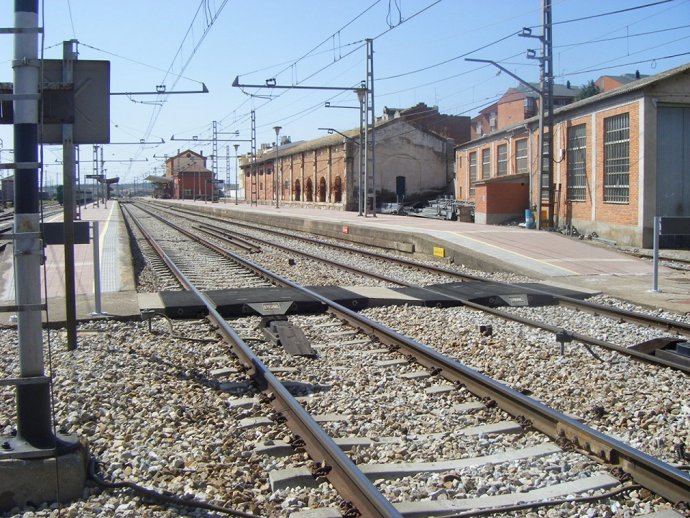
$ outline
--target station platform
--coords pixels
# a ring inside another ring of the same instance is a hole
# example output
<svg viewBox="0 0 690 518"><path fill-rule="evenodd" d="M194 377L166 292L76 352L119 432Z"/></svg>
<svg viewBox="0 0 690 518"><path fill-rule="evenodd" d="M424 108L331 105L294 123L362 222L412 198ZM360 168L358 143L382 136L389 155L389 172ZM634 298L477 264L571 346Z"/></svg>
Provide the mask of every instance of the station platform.
<svg viewBox="0 0 690 518"><path fill-rule="evenodd" d="M139 310L128 234L117 203L109 200L106 204L102 203L80 207L81 221L92 223L97 220L99 231L99 250L101 293L101 314L96 313L97 306L94 291L94 244L74 245L75 269L75 285L77 317L81 320L106 317L127 318L139 315ZM50 245L45 247L45 268L41 268L41 283L42 301L47 303L48 311L43 313L43 321L58 326L66 319L64 252L64 245ZM0 256L1 295L1 305L13 305L15 298L15 285L12 246L9 242ZM12 324L13 313L0 313L0 324ZM63 215L59 214L44 220L49 223L63 221Z"/></svg>
<svg viewBox="0 0 690 518"><path fill-rule="evenodd" d="M408 252L416 258L432 258L489 272L515 272L551 285L604 293L644 306L690 315L690 271L659 267L659 292L652 292L652 264L650 260L636 257L604 244L576 239L552 232L532 230L514 226L495 226L384 214L366 217L350 212L284 206L236 204L227 198L219 202L158 200L165 204L192 208L220 217L227 211L233 218L275 226L280 229L313 232L349 242L368 244ZM130 246L125 225L117 201L110 201L105 205L81 207L81 221L98 221L101 292L101 314L97 314L94 293L93 245L75 245L75 277L77 301L77 315L80 320L98 318L136 318L140 317L139 296L136 291ZM44 312L44 320L56 325L65 320L64 250L61 245L46 246L46 291L49 312ZM1 295L2 305L14 304L14 284L12 260L12 247L9 243L0 256ZM684 259L690 259L690 251L662 251ZM0 313L0 324L12 324L12 313ZM61 221L61 214L48 221Z"/></svg>

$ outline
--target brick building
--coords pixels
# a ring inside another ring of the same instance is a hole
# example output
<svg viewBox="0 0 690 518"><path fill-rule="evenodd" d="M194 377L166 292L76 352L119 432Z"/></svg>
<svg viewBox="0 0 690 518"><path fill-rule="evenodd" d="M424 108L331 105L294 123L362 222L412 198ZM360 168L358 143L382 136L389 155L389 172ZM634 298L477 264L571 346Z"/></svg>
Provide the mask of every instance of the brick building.
<svg viewBox="0 0 690 518"><path fill-rule="evenodd" d="M439 195L452 192L454 168L454 140L426 127L427 125L447 135L469 135L469 118L439 115L437 109L419 105L411 112L391 110L377 122L375 137L375 185L377 202L415 201L433 198ZM359 128L309 141L293 143L278 148L279 204L355 211L359 206ZM245 156L240 162L247 201L268 204L275 203L275 187L274 168L277 150L273 147L259 151L254 166L250 157Z"/></svg>
<svg viewBox="0 0 690 518"><path fill-rule="evenodd" d="M169 192L173 199L199 199L210 200L215 199L216 193L214 192L213 177L212 171L206 168L207 157L188 149L166 160L166 167L165 176L168 180L172 179L172 185Z"/></svg>
<svg viewBox="0 0 690 518"><path fill-rule="evenodd" d="M596 80L594 84L599 88L599 92L606 92L620 87L632 82L649 76L640 74L638 70L633 74L626 74L614 76L605 75Z"/></svg>
<svg viewBox="0 0 690 518"><path fill-rule="evenodd" d="M687 159L690 148L690 63L657 75L636 80L618 88L570 104L555 111L554 116L554 206L555 225L560 228L574 227L581 233L594 233L622 244L651 247L654 216L690 217L690 163ZM480 223L498 223L523 216L525 209L536 206L538 193L538 117L533 117L521 123L509 126L456 147L456 199L475 203L475 222ZM543 201L542 219L546 209Z"/></svg>
<svg viewBox="0 0 690 518"><path fill-rule="evenodd" d="M471 138L475 139L513 125L518 124L536 115L539 110L539 95L522 84L513 88L509 88L498 101L480 111L478 115L471 119ZM555 84L553 88L554 100L554 109L572 103L580 92L580 89L567 83L566 85ZM540 85L536 83L532 85L538 90Z"/></svg>

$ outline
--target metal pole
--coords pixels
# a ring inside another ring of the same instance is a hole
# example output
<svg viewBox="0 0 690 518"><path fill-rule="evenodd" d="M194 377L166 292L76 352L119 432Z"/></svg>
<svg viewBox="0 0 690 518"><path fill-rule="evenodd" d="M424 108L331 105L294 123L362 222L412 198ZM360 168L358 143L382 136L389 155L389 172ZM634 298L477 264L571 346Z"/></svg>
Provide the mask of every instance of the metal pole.
<svg viewBox="0 0 690 518"><path fill-rule="evenodd" d="M63 206L64 241L65 296L67 344L67 350L71 351L77 349L77 327L76 304L75 270L74 235L74 181L75 149L73 141L73 124L62 124L63 150L63 191L64 195ZM73 83L73 65L76 55L74 48L75 40L63 41L63 59L62 69L63 83Z"/></svg>
<svg viewBox="0 0 690 518"><path fill-rule="evenodd" d="M553 60L552 56L553 52L552 47L552 0L543 0L543 58L545 62L546 105L547 117L546 124L548 131L546 135L548 151L549 153L546 171L547 181L547 222L549 229L554 229L555 224L554 215L554 192L553 157L554 153L553 142Z"/></svg>
<svg viewBox="0 0 690 518"><path fill-rule="evenodd" d="M14 59L13 63L14 95L29 97L14 100L14 124L13 128L16 164L14 202L15 206L14 225L15 240L14 262L17 314L17 327L19 350L19 369L21 378L44 377L41 305L40 261L43 254L39 237L40 229L40 219L38 197L38 103L37 96L39 89L38 41L38 0L15 1L15 27L20 30L14 35ZM20 384L16 387L17 417L17 439L27 442L35 448L55 448L55 438L52 432L51 419L50 388L47 383Z"/></svg>
<svg viewBox="0 0 690 518"><path fill-rule="evenodd" d="M658 273L659 251L659 247L660 222L661 218L658 216L654 216L653 241L653 281L652 292L659 292L658 285Z"/></svg>
<svg viewBox="0 0 690 518"><path fill-rule="evenodd" d="M98 221L92 221L93 237L93 252L94 274L94 285L95 307L95 315L102 315L101 300L100 266L100 246L99 225Z"/></svg>
<svg viewBox="0 0 690 518"><path fill-rule="evenodd" d="M235 163L236 161L235 168L235 205L238 205L238 193L239 189L238 176L238 152L239 144L234 144L233 146L235 150Z"/></svg>
<svg viewBox="0 0 690 518"><path fill-rule="evenodd" d="M375 177L376 173L375 164L375 129L376 117L374 103L374 92L373 39L367 39L367 94L369 117L369 121L367 126L370 126L371 144L371 179L372 201L372 216L376 218L376 182Z"/></svg>
<svg viewBox="0 0 690 518"><path fill-rule="evenodd" d="M362 216L365 208L365 198L366 194L364 177L366 169L365 162L365 151L366 147L364 133L365 112L364 103L366 93L366 89L364 86L356 91L357 93L360 105L359 138L359 146L358 155L359 159L358 168L358 183L359 205L359 211L358 216Z"/></svg>
<svg viewBox="0 0 690 518"><path fill-rule="evenodd" d="M276 204L276 208L279 208L279 186L280 188L279 179L279 133L282 127L276 126L272 129L274 129L276 134L276 151L274 173L274 183Z"/></svg>

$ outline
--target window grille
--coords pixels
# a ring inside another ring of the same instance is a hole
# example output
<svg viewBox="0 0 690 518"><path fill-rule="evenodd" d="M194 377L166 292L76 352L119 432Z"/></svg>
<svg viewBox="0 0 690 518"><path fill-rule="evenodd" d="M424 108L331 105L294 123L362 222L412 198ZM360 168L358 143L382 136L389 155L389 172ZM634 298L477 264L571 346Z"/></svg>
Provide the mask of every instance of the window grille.
<svg viewBox="0 0 690 518"><path fill-rule="evenodd" d="M604 119L604 201L612 203L629 203L629 113L620 115Z"/></svg>
<svg viewBox="0 0 690 518"><path fill-rule="evenodd" d="M468 165L469 163L469 179L470 185L469 192L471 198L475 195L475 184L477 177L477 152L473 152L469 154Z"/></svg>
<svg viewBox="0 0 690 518"><path fill-rule="evenodd" d="M586 125L582 124L568 128L567 181L568 185L567 194L569 201L586 201L586 183L587 179L586 164Z"/></svg>
<svg viewBox="0 0 690 518"><path fill-rule="evenodd" d="M527 139L522 139L517 141L516 142L516 170L517 174L528 173L528 144Z"/></svg>
<svg viewBox="0 0 690 518"><path fill-rule="evenodd" d="M497 146L497 176L503 176L507 175L507 165L508 161L507 144L501 144Z"/></svg>
<svg viewBox="0 0 690 518"><path fill-rule="evenodd" d="M490 175L490 149L482 149L482 168L481 172L482 174L482 178L488 178Z"/></svg>

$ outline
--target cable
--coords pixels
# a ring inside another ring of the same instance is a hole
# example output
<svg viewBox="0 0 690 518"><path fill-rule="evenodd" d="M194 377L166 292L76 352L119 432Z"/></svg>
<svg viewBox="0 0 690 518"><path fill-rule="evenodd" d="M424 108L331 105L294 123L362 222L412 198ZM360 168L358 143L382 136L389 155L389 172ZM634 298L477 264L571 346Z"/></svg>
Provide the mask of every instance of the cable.
<svg viewBox="0 0 690 518"><path fill-rule="evenodd" d="M135 60L97 47L84 43L80 41L80 45L105 54L109 55L137 64L159 71L167 73L169 72L164 69ZM198 84L203 84L203 82L181 75L175 77L188 80L194 82Z"/></svg>
<svg viewBox="0 0 690 518"><path fill-rule="evenodd" d="M98 475L98 469L101 464L93 457L89 459L88 470L89 479L94 481L98 485L107 489L130 489L139 494L157 501L174 505L208 510L245 518L261 518L256 515L242 512L196 500L190 500L161 493L144 487L132 482L127 481L119 482L113 482L107 481Z"/></svg>
<svg viewBox="0 0 690 518"><path fill-rule="evenodd" d="M492 42L462 54L435 64L411 71L398 74L381 78L377 78L377 81L383 81L410 75L437 67L451 62L467 56L478 51L485 49L512 37L518 34L520 32L513 32Z"/></svg>
<svg viewBox="0 0 690 518"><path fill-rule="evenodd" d="M580 21L612 15L641 9L667 3L675 1L676 0L661 0L656 2L642 5L614 11L606 12L594 15L572 19L555 22L552 22L551 26L557 25L576 22ZM538 28L542 27L542 25L535 25L528 28Z"/></svg>
<svg viewBox="0 0 690 518"><path fill-rule="evenodd" d="M552 48L559 48L574 47L588 44L593 43L598 43L612 41L634 37L644 36L654 34L676 30L682 29L690 27L690 25L684 25L675 27L640 33L633 34L629 34L622 36L607 38L598 39L581 42L558 45Z"/></svg>
<svg viewBox="0 0 690 518"><path fill-rule="evenodd" d="M399 24L384 31L371 39L375 40L386 34L406 22L412 19L438 4L443 0L436 0L436 1L418 11L408 18L401 20Z"/></svg>
<svg viewBox="0 0 690 518"><path fill-rule="evenodd" d="M607 70L620 67L657 61L679 57L683 56L690 55L690 52L686 52L682 53L659 57L646 59L644 60L619 64L606 67L595 68L586 70L581 70L570 73L562 74L554 77L566 77L586 73Z"/></svg>
<svg viewBox="0 0 690 518"><path fill-rule="evenodd" d="M284 72L288 70L295 65L308 56L324 44L331 40L335 35L343 30L353 23L365 14L380 2L382 0L377 0L359 14L336 31L301 57L296 60L289 66L284 68L277 73L274 77L277 77Z"/></svg>
<svg viewBox="0 0 690 518"><path fill-rule="evenodd" d="M71 3L70 0L67 0L67 4L68 8L70 23L72 31L73 37L73 39L77 39L74 24L72 13Z"/></svg>

